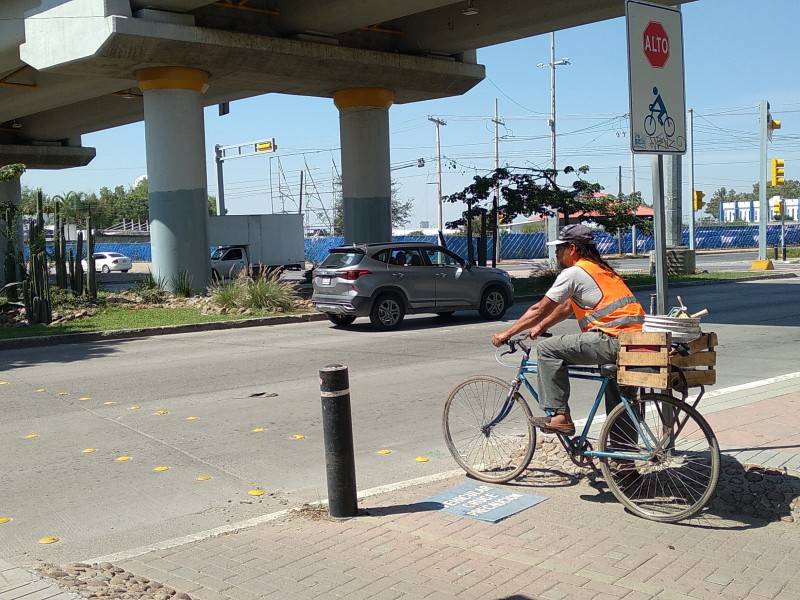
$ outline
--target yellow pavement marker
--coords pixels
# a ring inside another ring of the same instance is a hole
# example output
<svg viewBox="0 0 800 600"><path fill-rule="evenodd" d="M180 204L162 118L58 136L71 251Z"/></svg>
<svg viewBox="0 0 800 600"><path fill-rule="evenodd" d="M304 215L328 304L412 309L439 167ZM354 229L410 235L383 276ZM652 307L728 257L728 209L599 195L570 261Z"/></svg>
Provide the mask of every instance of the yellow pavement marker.
<svg viewBox="0 0 800 600"><path fill-rule="evenodd" d="M120 462L125 462L131 460L131 457L129 456L120 456L116 458L115 461Z"/></svg>
<svg viewBox="0 0 800 600"><path fill-rule="evenodd" d="M186 420L197 420L200 418L197 416L190 416L186 417Z"/></svg>
<svg viewBox="0 0 800 600"><path fill-rule="evenodd" d="M91 397L85 396L78 399L81 401L87 401L92 399Z"/></svg>
<svg viewBox="0 0 800 600"><path fill-rule="evenodd" d="M35 433L32 433L25 436L24 435L24 439L34 439L39 437L39 434Z"/></svg>
<svg viewBox="0 0 800 600"><path fill-rule="evenodd" d="M97 449L95 448L87 448L83 450L82 453L92 453L96 452Z"/></svg>
<svg viewBox="0 0 800 600"><path fill-rule="evenodd" d="M211 479L211 476L209 475L201 475L196 478L196 481L207 481Z"/></svg>
<svg viewBox="0 0 800 600"><path fill-rule="evenodd" d="M154 469L155 472L161 472L169 470L169 466L161 465L163 466L156 466Z"/></svg>
<svg viewBox="0 0 800 600"><path fill-rule="evenodd" d="M62 391L57 393L58 396L68 396L69 394L69 392Z"/></svg>
<svg viewBox="0 0 800 600"><path fill-rule="evenodd" d="M164 410L160 410L153 413L153 414L157 416L161 416L169 414L168 413L168 411Z"/></svg>
<svg viewBox="0 0 800 600"><path fill-rule="evenodd" d="M10 522L11 519L7 517L0 517L0 524L4 524Z"/></svg>
<svg viewBox="0 0 800 600"><path fill-rule="evenodd" d="M59 541L59 537L44 537L39 540L40 545L41 544L51 544L55 543Z"/></svg>
<svg viewBox="0 0 800 600"><path fill-rule="evenodd" d="M46 389L44 388L39 388L35 390L37 393L41 393L46 391Z"/></svg>
<svg viewBox="0 0 800 600"><path fill-rule="evenodd" d="M301 434L295 434L294 433L293 438L298 440L306 438L305 437L305 436Z"/></svg>
<svg viewBox="0 0 800 600"><path fill-rule="evenodd" d="M104 402L104 405L114 405L117 403L114 401L108 401Z"/></svg>
<svg viewBox="0 0 800 600"><path fill-rule="evenodd" d="M377 453L383 455L387 455L392 453L392 450L384 448L377 451Z"/></svg>
<svg viewBox="0 0 800 600"><path fill-rule="evenodd" d="M6 385L10 382L6 381L0 381L0 385Z"/></svg>
<svg viewBox="0 0 800 600"><path fill-rule="evenodd" d="M418 462L428 462L429 460L429 458L425 456L419 456L414 459Z"/></svg>
<svg viewBox="0 0 800 600"><path fill-rule="evenodd" d="M265 428L256 428L252 429L252 432L259 433L265 432Z"/></svg>
<svg viewBox="0 0 800 600"><path fill-rule="evenodd" d="M252 496L260 496L264 495L265 492L259 489L255 489L248 491L248 494Z"/></svg>
<svg viewBox="0 0 800 600"><path fill-rule="evenodd" d="M127 409L129 410L139 410L142 408L139 406L132 406Z"/></svg>

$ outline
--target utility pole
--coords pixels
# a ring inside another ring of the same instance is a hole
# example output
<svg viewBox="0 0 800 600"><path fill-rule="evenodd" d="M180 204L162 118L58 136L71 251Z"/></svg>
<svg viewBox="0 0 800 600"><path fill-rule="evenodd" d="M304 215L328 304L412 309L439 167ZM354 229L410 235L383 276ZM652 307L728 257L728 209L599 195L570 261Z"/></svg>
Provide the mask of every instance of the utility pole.
<svg viewBox="0 0 800 600"><path fill-rule="evenodd" d="M553 173L552 185L556 186L557 173L556 150L556 94L555 90L556 76L556 66L562 66L571 64L569 58L563 58L557 62L555 59L555 33L551 31L551 50L549 63L538 63L537 67L549 67L551 71L551 114L549 122L551 133L551 166ZM548 219L548 241L557 240L559 220L557 211L555 217ZM552 266L556 266L555 250L556 246L548 246L548 257Z"/></svg>
<svg viewBox="0 0 800 600"><path fill-rule="evenodd" d="M494 232L494 252L492 266L495 267L500 260L501 242L501 238L499 226L499 186L495 186L494 199L494 211L495 215ZM498 101L495 97L494 110L494 139L495 161L495 170L499 169L499 134L498 127L500 123L498 112Z"/></svg>
<svg viewBox="0 0 800 600"><path fill-rule="evenodd" d="M432 122L436 125L436 140L437 162L437 217L437 226L440 239L443 235L442 202L441 164L440 130L440 126L445 126L446 122L440 119L432 117L428 117L428 120Z"/></svg>

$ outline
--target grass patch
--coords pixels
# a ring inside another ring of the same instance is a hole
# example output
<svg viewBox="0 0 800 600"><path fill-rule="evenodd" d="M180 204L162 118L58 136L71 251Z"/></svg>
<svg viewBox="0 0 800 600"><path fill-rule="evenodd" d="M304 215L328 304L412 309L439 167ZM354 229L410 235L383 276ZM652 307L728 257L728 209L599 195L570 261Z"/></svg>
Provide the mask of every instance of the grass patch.
<svg viewBox="0 0 800 600"><path fill-rule="evenodd" d="M18 328L0 328L0 339L14 339L26 337L37 337L103 331L109 331L225 321L242 320L250 318L275 316L279 313L268 311L254 311L245 315L232 313L226 314L202 314L202 310L195 308L161 307L131 309L123 306L110 305L100 309L95 315L64 323L52 325L36 325Z"/></svg>
<svg viewBox="0 0 800 600"><path fill-rule="evenodd" d="M548 273L541 276L519 277L511 277L515 292L515 297L520 297L544 294L552 285L554 278L553 274ZM747 272L726 272L700 273L669 277L667 283L702 282L711 283L728 280L748 279L765 273ZM629 287L655 286L655 277L648 274L638 273L626 273L621 275Z"/></svg>

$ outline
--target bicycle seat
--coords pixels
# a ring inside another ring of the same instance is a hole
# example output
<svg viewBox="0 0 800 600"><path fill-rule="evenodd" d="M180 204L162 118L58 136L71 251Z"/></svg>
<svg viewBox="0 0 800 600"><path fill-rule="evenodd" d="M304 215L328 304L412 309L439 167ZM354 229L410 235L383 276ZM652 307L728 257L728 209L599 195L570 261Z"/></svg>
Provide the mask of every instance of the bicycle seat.
<svg viewBox="0 0 800 600"><path fill-rule="evenodd" d="M617 376L618 368L617 364L605 364L600 366L600 370L602 375L608 377L614 378Z"/></svg>

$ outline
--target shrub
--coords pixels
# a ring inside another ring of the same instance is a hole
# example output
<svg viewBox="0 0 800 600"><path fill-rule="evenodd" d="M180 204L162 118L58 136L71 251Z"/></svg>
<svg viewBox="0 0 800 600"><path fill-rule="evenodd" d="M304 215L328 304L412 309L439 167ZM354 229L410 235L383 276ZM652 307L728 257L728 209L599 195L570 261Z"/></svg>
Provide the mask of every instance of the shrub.
<svg viewBox="0 0 800 600"><path fill-rule="evenodd" d="M277 275L264 273L253 279L242 271L233 281L221 282L213 284L210 291L212 302L218 307L231 309L240 308L273 311L279 310L284 311L292 309L298 297L291 283L281 281Z"/></svg>
<svg viewBox="0 0 800 600"><path fill-rule="evenodd" d="M185 270L180 270L177 277L173 277L172 282L175 296L186 298L191 296L192 294L193 277Z"/></svg>

